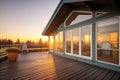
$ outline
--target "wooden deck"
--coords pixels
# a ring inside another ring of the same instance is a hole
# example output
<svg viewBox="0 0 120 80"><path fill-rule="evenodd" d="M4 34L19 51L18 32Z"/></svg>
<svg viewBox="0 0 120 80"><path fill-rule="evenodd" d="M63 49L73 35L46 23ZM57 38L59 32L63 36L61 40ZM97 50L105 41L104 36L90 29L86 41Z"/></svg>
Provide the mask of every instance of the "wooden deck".
<svg viewBox="0 0 120 80"><path fill-rule="evenodd" d="M76 61L69 59L57 56L50 54L49 56L48 52L35 52L37 53L21 54L20 53L18 60L15 62L10 62L7 60L0 63L0 80L120 80L120 73L110 70L106 69L91 65L81 62Z"/></svg>

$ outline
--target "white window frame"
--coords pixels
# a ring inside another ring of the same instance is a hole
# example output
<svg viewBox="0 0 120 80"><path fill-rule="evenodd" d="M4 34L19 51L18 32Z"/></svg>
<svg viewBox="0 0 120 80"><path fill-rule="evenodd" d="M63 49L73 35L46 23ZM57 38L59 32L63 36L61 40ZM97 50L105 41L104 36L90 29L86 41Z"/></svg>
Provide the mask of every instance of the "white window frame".
<svg viewBox="0 0 120 80"><path fill-rule="evenodd" d="M66 50L66 41L65 44L65 54L73 56L80 57L80 46L79 46L79 52L78 56L77 54L73 54L73 30L77 28L75 28L71 30L70 29L71 33L71 53L67 53ZM78 35L79 39L79 40L80 41L80 38ZM80 42L79 41L79 45L81 44L80 43ZM65 32L66 35L66 30ZM80 29L79 27L78 29ZM80 31L78 32L80 33ZM67 30L68 31L70 30ZM81 34L79 34L79 35L80 35ZM65 36L65 38L66 38L66 37Z"/></svg>
<svg viewBox="0 0 120 80"><path fill-rule="evenodd" d="M120 16L118 16L119 20L118 18L119 22L118 20L119 24L119 63L117 64L112 63L103 61L102 60L98 60L97 53L97 34L98 22L100 21L96 22L96 40L95 38L96 42L95 40L96 44L96 58L95 58L97 62L105 63L108 64L118 66L120 66ZM103 21L107 19L110 19L108 18L104 18L106 19L100 20ZM113 18L113 17L109 17L112 18ZM117 16L113 16L115 17Z"/></svg>
<svg viewBox="0 0 120 80"><path fill-rule="evenodd" d="M81 48L82 47L81 42L81 26L79 29L78 27L79 31L79 37L78 35L79 39L78 37L79 41L79 54L77 55L78 54L73 54L73 30L75 29L77 28L75 28L71 30L70 29L71 33L71 53L67 53L66 48L66 38L65 41L65 54L67 54L73 56L77 56L78 57L87 59L92 60L92 24L87 24L89 25L82 26L82 27L89 26L90 28L90 36L91 34L90 38L91 42L90 43L91 48L90 51L91 49L90 53L90 57L82 55ZM66 31L65 32L65 39L66 37ZM68 31L70 30L67 30Z"/></svg>
<svg viewBox="0 0 120 80"><path fill-rule="evenodd" d="M89 26L90 28L90 36L91 34L90 38L91 42L90 43L91 48L90 51L91 49L90 53L90 57L82 55L82 51L80 47L80 53L79 53L81 58L89 59L92 60L92 24L89 24L84 26ZM81 40L80 41L80 45L82 48ZM79 33L80 31L80 34L82 34L81 31L81 27ZM80 35L80 39L81 39L81 35ZM82 27L84 27L83 25Z"/></svg>

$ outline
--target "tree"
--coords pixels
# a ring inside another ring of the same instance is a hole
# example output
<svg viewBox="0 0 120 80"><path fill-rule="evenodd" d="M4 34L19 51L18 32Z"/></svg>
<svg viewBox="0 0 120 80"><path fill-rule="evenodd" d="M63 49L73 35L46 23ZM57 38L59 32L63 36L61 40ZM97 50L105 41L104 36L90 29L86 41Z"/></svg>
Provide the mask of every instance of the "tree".
<svg viewBox="0 0 120 80"><path fill-rule="evenodd" d="M2 43L3 45L8 44L7 41L6 37L5 39L2 39Z"/></svg>
<svg viewBox="0 0 120 80"><path fill-rule="evenodd" d="M42 45L42 38L39 39L39 44Z"/></svg>
<svg viewBox="0 0 120 80"><path fill-rule="evenodd" d="M31 40L27 40L26 43L28 46L31 46L32 43Z"/></svg>
<svg viewBox="0 0 120 80"><path fill-rule="evenodd" d="M19 37L15 43L17 44L21 44L20 43Z"/></svg>
<svg viewBox="0 0 120 80"><path fill-rule="evenodd" d="M0 45L6 45L13 44L13 41L10 39L5 39L7 38L3 39L0 39Z"/></svg>
<svg viewBox="0 0 120 80"><path fill-rule="evenodd" d="M13 41L9 39L7 40L7 44L13 44Z"/></svg>
<svg viewBox="0 0 120 80"><path fill-rule="evenodd" d="M0 38L0 46L2 44L2 40Z"/></svg>

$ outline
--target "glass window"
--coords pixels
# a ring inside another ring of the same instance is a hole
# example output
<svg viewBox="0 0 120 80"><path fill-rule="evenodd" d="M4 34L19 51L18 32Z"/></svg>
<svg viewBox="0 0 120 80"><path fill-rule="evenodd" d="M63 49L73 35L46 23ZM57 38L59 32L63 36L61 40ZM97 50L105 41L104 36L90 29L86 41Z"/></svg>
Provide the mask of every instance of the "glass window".
<svg viewBox="0 0 120 80"><path fill-rule="evenodd" d="M73 54L75 54L79 55L79 29L77 28L78 29L73 29L73 34L72 32L73 36Z"/></svg>
<svg viewBox="0 0 120 80"><path fill-rule="evenodd" d="M58 32L60 33L56 34L55 39L55 51L58 52L63 53L63 32Z"/></svg>
<svg viewBox="0 0 120 80"><path fill-rule="evenodd" d="M59 38L60 45L60 53L63 53L63 32L60 32L59 35L60 40Z"/></svg>
<svg viewBox="0 0 120 80"><path fill-rule="evenodd" d="M65 22L65 26L76 24L76 23L84 21L89 19L92 18L92 14L89 12L84 12L86 11L82 12L78 11L73 11L66 20Z"/></svg>
<svg viewBox="0 0 120 80"><path fill-rule="evenodd" d="M50 36L50 50L53 50L53 36Z"/></svg>
<svg viewBox="0 0 120 80"><path fill-rule="evenodd" d="M112 63L117 64L119 64L119 18L117 17L112 17L114 18L110 18L102 21L97 22L97 59L103 61Z"/></svg>
<svg viewBox="0 0 120 80"><path fill-rule="evenodd" d="M67 30L69 31L66 31L66 51L67 53L71 53L71 38L72 34L71 36L71 30Z"/></svg>
<svg viewBox="0 0 120 80"><path fill-rule="evenodd" d="M59 37L58 33L55 37L55 51L58 52L59 52Z"/></svg>
<svg viewBox="0 0 120 80"><path fill-rule="evenodd" d="M91 25L87 25L89 26L85 26L81 27L81 55L84 56L91 57Z"/></svg>

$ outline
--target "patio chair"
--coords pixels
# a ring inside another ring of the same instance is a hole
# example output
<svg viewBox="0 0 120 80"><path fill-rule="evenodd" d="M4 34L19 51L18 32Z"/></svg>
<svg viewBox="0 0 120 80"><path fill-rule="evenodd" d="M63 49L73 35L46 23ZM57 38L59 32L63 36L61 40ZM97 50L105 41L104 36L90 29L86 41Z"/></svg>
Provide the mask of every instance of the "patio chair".
<svg viewBox="0 0 120 80"><path fill-rule="evenodd" d="M111 51L112 47L112 46L110 42L102 42L101 45L101 49L100 53L103 55L109 56L113 55L111 53L112 49Z"/></svg>
<svg viewBox="0 0 120 80"><path fill-rule="evenodd" d="M22 47L22 53L28 53L29 51L26 44L23 44Z"/></svg>

